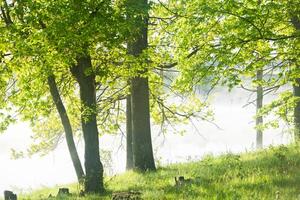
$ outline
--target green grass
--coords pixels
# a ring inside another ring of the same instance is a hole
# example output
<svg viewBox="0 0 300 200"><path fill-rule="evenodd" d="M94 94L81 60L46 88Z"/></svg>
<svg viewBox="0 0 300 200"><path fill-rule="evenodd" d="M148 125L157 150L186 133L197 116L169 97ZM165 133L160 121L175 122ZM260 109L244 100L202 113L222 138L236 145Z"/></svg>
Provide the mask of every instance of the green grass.
<svg viewBox="0 0 300 200"><path fill-rule="evenodd" d="M217 157L207 156L202 161L180 164L171 165L166 167L160 168L155 172L150 172L143 174L131 171L108 179L105 184L108 192L100 198L95 196L91 196L83 198L73 196L68 199L111 199L112 193L118 191L141 191L143 199L200 199L233 200L238 199L261 200L268 199L295 200L300 199L300 147L296 145L288 145L290 146L271 147L268 149L256 152L239 155L229 154ZM27 196L20 196L20 200L39 199L47 198L50 193L57 194L57 188L50 188L37 191ZM182 174L186 178L193 178L192 183L188 183L183 186L177 187L175 185L174 177ZM75 193L78 191L78 186L76 184L67 186Z"/></svg>

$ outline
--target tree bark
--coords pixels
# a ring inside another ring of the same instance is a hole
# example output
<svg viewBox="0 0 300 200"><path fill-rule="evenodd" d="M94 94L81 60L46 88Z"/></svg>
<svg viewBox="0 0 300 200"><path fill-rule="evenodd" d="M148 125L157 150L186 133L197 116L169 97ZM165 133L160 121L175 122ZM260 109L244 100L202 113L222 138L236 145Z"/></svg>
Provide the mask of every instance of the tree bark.
<svg viewBox="0 0 300 200"><path fill-rule="evenodd" d="M294 97L299 98L299 99L296 103L296 105L294 109L294 125L295 123L294 131L295 129L294 133L295 141L300 141L300 77L296 79L296 84L293 85L293 87Z"/></svg>
<svg viewBox="0 0 300 200"><path fill-rule="evenodd" d="M257 149L261 149L263 146L263 130L262 132L261 127L263 124L263 117L261 116L257 116L256 119L257 134L256 137L256 147ZM259 110L262 108L263 104L263 88L260 83L259 86L257 88L257 93L256 110L256 114L258 114ZM261 82L263 79L263 70L261 69L257 71L257 81Z"/></svg>
<svg viewBox="0 0 300 200"><path fill-rule="evenodd" d="M126 99L126 143L127 141L126 150L126 158L127 156L126 163L126 169L129 170L133 169L134 164L133 161L133 155L132 132L132 125L131 108L131 97L129 94Z"/></svg>
<svg viewBox="0 0 300 200"><path fill-rule="evenodd" d="M149 93L148 78L143 78L137 77L132 80L131 88L132 112L132 126L133 140L134 168L138 170L144 171L151 170L156 170L155 165L152 146L151 131L150 124L149 97Z"/></svg>
<svg viewBox="0 0 300 200"><path fill-rule="evenodd" d="M69 151L71 158L79 183L83 181L84 177L84 173L78 154L75 144L73 136L73 133L70 121L63 103L59 93L55 79L56 78L52 75L48 77L48 83L51 95L54 102L57 110L60 116L60 117L65 133L66 140Z"/></svg>
<svg viewBox="0 0 300 200"><path fill-rule="evenodd" d="M149 90L148 79L140 75L146 72L146 69L140 71L138 75L131 80L131 107L132 121L133 153L134 169L141 170L141 171L154 170L156 169L154 160L152 144L150 122L149 95ZM148 45L148 0L137 0L135 1L129 0L128 5L136 8L135 12L136 16L131 13L128 17L129 20L133 20L137 27L137 33L135 33L133 41L128 42L128 53L134 56L138 57L143 51L147 49Z"/></svg>
<svg viewBox="0 0 300 200"><path fill-rule="evenodd" d="M90 56L82 56L77 58L77 66L72 67L71 71L73 75L76 79L79 84L80 89L81 109L82 111L81 116L81 120L84 139L85 145L85 169L86 173L85 182L85 192L90 193L100 193L104 191L103 178L103 166L100 160L99 143L99 137L97 125L96 100L95 77L92 68L91 60Z"/></svg>
<svg viewBox="0 0 300 200"><path fill-rule="evenodd" d="M295 141L299 142L300 140L300 101L297 101L296 105L294 109L294 135ZM294 97L299 98L300 98L300 79L298 76L295 81L297 83L293 85L293 91ZM297 16L293 16L291 20L292 22L292 23L296 29L297 30L299 31L300 29L300 21L298 17Z"/></svg>

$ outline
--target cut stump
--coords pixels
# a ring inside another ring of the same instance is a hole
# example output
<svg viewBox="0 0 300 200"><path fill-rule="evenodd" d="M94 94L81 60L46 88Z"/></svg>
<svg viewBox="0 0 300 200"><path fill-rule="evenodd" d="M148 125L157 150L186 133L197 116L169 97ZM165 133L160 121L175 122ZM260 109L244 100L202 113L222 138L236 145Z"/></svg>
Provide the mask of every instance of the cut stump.
<svg viewBox="0 0 300 200"><path fill-rule="evenodd" d="M67 188L59 188L59 190L57 196L58 197L65 196L69 196L70 194L69 189Z"/></svg>
<svg viewBox="0 0 300 200"><path fill-rule="evenodd" d="M15 194L11 191L4 191L4 200L17 200L17 195Z"/></svg>

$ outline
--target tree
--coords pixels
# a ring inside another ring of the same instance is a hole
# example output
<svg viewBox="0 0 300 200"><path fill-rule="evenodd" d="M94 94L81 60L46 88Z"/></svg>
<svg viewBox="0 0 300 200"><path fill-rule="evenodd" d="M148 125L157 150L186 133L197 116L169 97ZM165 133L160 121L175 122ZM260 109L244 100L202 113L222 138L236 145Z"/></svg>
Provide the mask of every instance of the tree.
<svg viewBox="0 0 300 200"><path fill-rule="evenodd" d="M85 169L86 173L85 186L85 192L101 193L104 189L103 184L103 168L100 161L97 123L96 86L96 71L100 71L105 74L105 70L99 70L99 67L92 66L92 60L90 54L92 51L94 57L99 55L95 50L97 45L102 44L104 49L118 40L113 29L107 29L103 24L114 24L106 22L109 20L116 21L111 1L83 2L57 2L41 1L39 2L13 2L11 11L13 12L17 22L16 26L7 27L8 32L17 36L11 41L11 45L8 49L14 55L14 59L10 64L11 66L19 64L26 65L32 65L31 71L23 66L23 74L18 72L15 66L12 68L19 79L19 83L24 83L24 90L17 95L11 100L14 106L21 106L27 107L21 112L26 118L35 121L37 116L28 112L33 107L30 102L34 102L35 109L30 111L37 111L45 110L41 116L46 117L50 110L49 99L45 99L44 95L48 97L44 87L35 87L48 80L52 94L56 95L56 101L59 93L53 88L54 80L51 79L52 75L70 78L72 73L79 85L81 105L81 111L80 115L85 143ZM70 86L67 94L76 93L76 86L74 87L72 79L66 79L66 85ZM7 12L3 16L4 21L7 22ZM38 82L39 84L31 88L27 84L31 85ZM62 105L55 101L56 105L62 109ZM34 92L28 95L27 88ZM32 76L26 78L25 71ZM70 126L64 124L65 127L71 131ZM63 110L58 110L61 115L64 115ZM65 27L69 31L63 31ZM66 117L62 121L68 121ZM68 144L73 146L69 140ZM22 99L18 97L26 97Z"/></svg>
<svg viewBox="0 0 300 200"><path fill-rule="evenodd" d="M299 99L296 102L296 104L294 110L294 119L295 127L295 131L294 136L295 134L295 140L298 141L300 140L299 138L300 132L299 134L300 126L300 100L299 102L300 94L300 78L297 78L295 82L297 82L293 85L294 95L295 97Z"/></svg>
<svg viewBox="0 0 300 200"><path fill-rule="evenodd" d="M51 96L58 112L63 126L64 127L65 135L72 162L76 172L77 177L79 182L83 180L84 174L74 141L72 128L70 122L68 115L64 106L53 74L48 76L47 81ZM13 30L9 30L11 26L15 26L15 24L21 23L22 26L26 26L25 22L22 21L20 17L19 9L23 9L22 4L15 5L15 4L10 5L10 8L7 4L6 1L2 1L4 6L1 6L1 14L3 21L10 33L15 35L15 38L12 39L16 46L19 45L16 43L26 38L26 36L18 35L17 29ZM27 82L25 87L22 87L22 84L19 84L19 92L15 93L16 92L10 92L14 95L9 96L11 100L15 96L20 97L17 93L25 93L27 92L25 88L30 86L31 83ZM16 64L12 61L15 64L7 65L17 78L14 84L20 83L25 80L22 80L22 76L19 77L15 72L18 69L12 65ZM6 49L7 52L11 51L11 60L15 59L16 60L21 60L21 58L16 58L16 52L21 49L11 49L12 47L8 48L10 49ZM10 15L13 10L18 17L12 18ZM42 59L44 55L35 55ZM44 94L46 88L40 88ZM26 67L23 67L24 72L26 72ZM48 66L44 66L45 70ZM42 29L46 27L40 27ZM23 106L23 104L19 106ZM34 78L38 79L37 77Z"/></svg>
<svg viewBox="0 0 300 200"><path fill-rule="evenodd" d="M241 84L241 81L246 77L252 77L263 66L268 66L271 73L276 74L270 78L268 83L262 84L272 88L289 84L293 84L297 86L295 79L298 75L299 71L297 64L299 60L299 49L297 44L299 41L299 32L295 32L290 19L293 15L298 15L299 11L299 3L291 1L280 1L276 2L272 1L244 2L231 1L223 2L217 0L208 2L194 1L168 1L161 4L165 11L165 15L164 19L172 19L172 22L165 32L166 37L172 38L174 48L173 52L173 56L176 60L177 66L181 73L177 81L182 89L187 88L192 89L196 85L204 84L208 82L213 86L217 84L227 85L231 88ZM285 120L289 114L294 104L294 100L272 103L272 109ZM256 59L252 53L256 51L260 52L260 59ZM263 128L269 125L276 127L278 124L271 122L264 124ZM287 95L282 93L282 97L286 99ZM294 109L295 116L298 109ZM284 12L280 12L283 8L285 8ZM261 113L267 109L261 109Z"/></svg>
<svg viewBox="0 0 300 200"><path fill-rule="evenodd" d="M83 182L84 181L85 175L78 155L73 136L73 132L71 124L67 113L64 105L60 96L55 79L56 78L52 75L48 77L48 84L53 101L60 116L61 122L64 128L65 134L66 139L71 158L74 166L79 183Z"/></svg>
<svg viewBox="0 0 300 200"><path fill-rule="evenodd" d="M133 146L132 141L133 143L132 136L132 126L131 109L131 97L129 94L126 99L126 169L129 170L133 169L134 164L133 157Z"/></svg>
<svg viewBox="0 0 300 200"><path fill-rule="evenodd" d="M131 90L131 107L132 129L133 161L135 169L144 171L151 170L155 170L155 165L153 153L151 135L149 101L149 91L148 78L143 76L148 70L142 68L136 76L131 79L130 92ZM127 46L129 54L138 57L142 55L143 51L147 49L148 43L148 10L149 5L147 0L143 0L135 1L128 0L127 3L128 14L128 18L132 23L136 25L136 29L134 31L134 35L133 40L128 42ZM144 63L148 61L145 60Z"/></svg>
<svg viewBox="0 0 300 200"><path fill-rule="evenodd" d="M299 73L298 76L295 77L295 80L293 84L293 94L297 99L296 104L294 110L294 120L295 130L294 134L295 138L296 141L300 141L300 99L299 101L300 95L300 82ZM291 20L297 32L298 31L299 33L300 29L300 18L297 16L292 16L292 20ZM298 65L300 64L298 63L297 63ZM295 13L297 13L296 11ZM298 67L299 69L299 66Z"/></svg>
<svg viewBox="0 0 300 200"><path fill-rule="evenodd" d="M263 70L261 69L260 68L257 72L257 81L260 82L260 83L257 88L256 93L257 93L256 108L257 106L256 111L257 115L258 115L260 110L263 106L263 86L262 88L261 83L263 80ZM263 122L263 117L261 116L256 116L256 125L257 129L256 142L256 147L257 149L261 149L263 146L263 132L261 126L262 128Z"/></svg>
<svg viewBox="0 0 300 200"><path fill-rule="evenodd" d="M95 107L96 107L96 96L95 79L95 75L92 71L92 66L91 59L89 55L83 55L78 58L76 66L71 67L71 71L74 76L79 84L80 90L81 107L82 111L81 116L81 121L85 146L85 169L86 173L85 180L85 191L87 192L100 193L104 191L103 178L103 166L100 160L99 143L99 135L97 125L97 121L96 117L97 115Z"/></svg>
<svg viewBox="0 0 300 200"><path fill-rule="evenodd" d="M197 101L193 93L178 94L170 81L174 79L174 74L172 74L172 70L168 71L169 65L176 66L173 64L165 64L169 61L171 62L169 49L164 47L168 45L160 45L160 41L170 41L165 38L160 38L160 32L163 28L155 26L163 21L164 16L161 18L162 13L156 11L159 7L158 3L151 2L151 6L147 5L147 1L141 1L138 3L131 1L127 1L127 17L132 31L128 38L128 53L133 55L135 62L130 63L130 69L134 70L131 80L131 105L127 100L127 105L131 107L131 115L127 115L128 119L134 116L138 121L132 121L133 132L132 143L129 131L127 133L127 162L129 165L136 156L141 157L145 154L143 160L141 158L137 167L134 163L135 168L145 170L153 168L153 162L147 163L147 156L151 161L153 156L151 144L151 134L150 129L146 128L150 122L148 115L149 111L151 115L153 124L159 124L162 132L166 132L169 124L174 132L182 132L173 128L175 123L186 123L193 118L200 118L207 121L211 116L211 112L206 110L207 105L202 102ZM134 126L140 130L139 135L140 138L149 135L145 139L136 142L141 150L139 151L133 151L133 156L129 155L131 152L131 144L135 144ZM173 103L168 102L173 98L180 98L184 103L177 102ZM144 161L149 167L142 167ZM139 103L134 109L133 102ZM127 119L127 126L130 130L130 125ZM147 144L146 148L140 144ZM141 155L135 155L139 152ZM177 74L175 70L175 78ZM148 104L150 107L148 110Z"/></svg>
<svg viewBox="0 0 300 200"><path fill-rule="evenodd" d="M262 128L261 128L263 125L263 117L258 115L258 114L261 108L262 110L263 104L263 97L264 93L262 85L264 73L263 68L257 70L256 76L258 84L256 91L257 98L256 101L256 133L256 147L257 149L261 149L263 146L263 135ZM259 5L261 2L262 1L259 1Z"/></svg>

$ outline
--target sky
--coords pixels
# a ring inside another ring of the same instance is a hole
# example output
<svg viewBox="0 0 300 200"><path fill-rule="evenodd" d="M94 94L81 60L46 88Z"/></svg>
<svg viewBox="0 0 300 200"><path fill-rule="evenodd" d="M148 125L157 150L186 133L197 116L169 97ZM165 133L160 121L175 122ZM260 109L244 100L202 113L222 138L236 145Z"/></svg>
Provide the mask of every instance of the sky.
<svg viewBox="0 0 300 200"><path fill-rule="evenodd" d="M247 103L249 93L241 90L234 90L230 93L225 90L219 90L214 92L211 105L215 113L215 123L221 128L218 128L212 124L207 122L195 122L197 130L193 127L189 126L186 127L187 132L183 135L176 134L171 131L163 136L158 134L158 128L152 128L152 137L155 157L163 165L179 162L185 162L189 160L198 160L202 157L208 154L218 155L224 153L231 152L235 153L249 151L253 150L255 146L255 140L256 133L254 129L254 122L255 106L242 107ZM67 150L65 140L55 151L44 157L34 156L30 158L15 160L11 160L10 152L12 148L17 149L25 149L31 142L30 136L32 133L27 123L18 123L8 128L6 132L0 135L0 199L4 190L12 190L18 193L23 192L29 192L35 189L45 187L49 187L61 184L71 183L76 181L76 175L72 165L70 157ZM125 169L125 139L119 136L105 135L100 138L100 148L112 152L113 169L111 169L112 173L122 173ZM291 140L289 134L283 133L282 126L281 129L266 131L264 135L264 146L287 143ZM79 141L78 146L79 154L83 163L83 144Z"/></svg>

